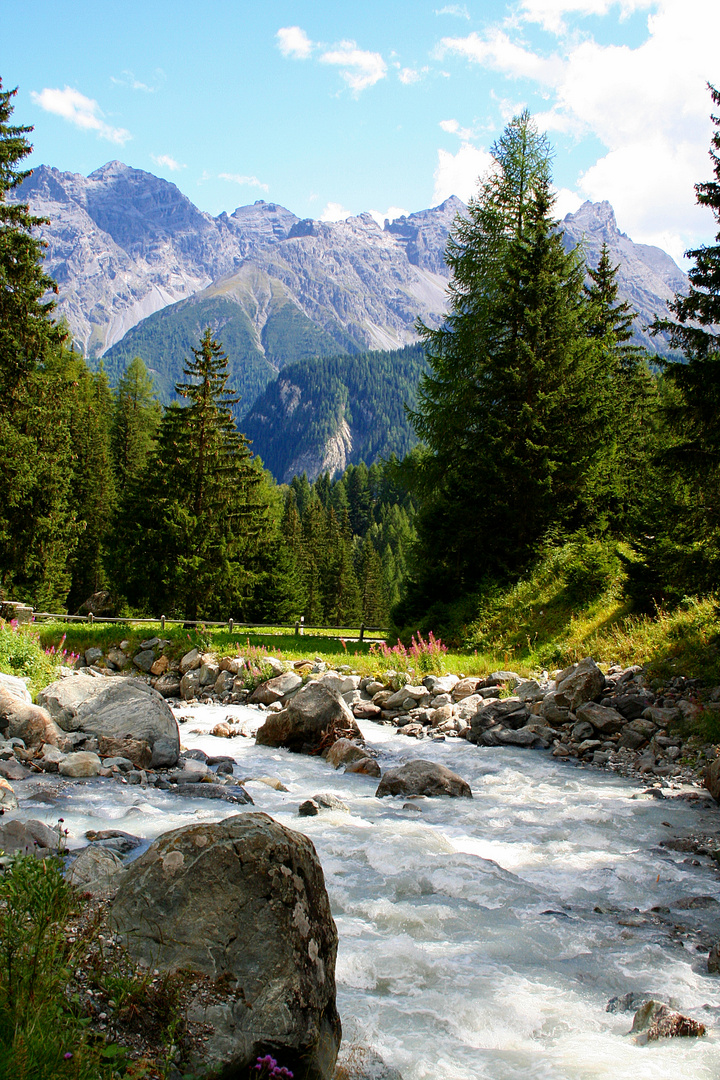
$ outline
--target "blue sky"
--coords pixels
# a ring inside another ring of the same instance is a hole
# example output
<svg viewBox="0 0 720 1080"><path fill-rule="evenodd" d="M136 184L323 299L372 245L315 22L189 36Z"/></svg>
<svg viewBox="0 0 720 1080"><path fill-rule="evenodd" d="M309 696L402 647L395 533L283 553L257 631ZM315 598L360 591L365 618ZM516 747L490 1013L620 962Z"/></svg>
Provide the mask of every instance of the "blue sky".
<svg viewBox="0 0 720 1080"><path fill-rule="evenodd" d="M637 241L659 244L680 259L685 248L711 239L717 228L710 212L695 207L693 183L709 177L710 102L705 83L720 84L720 0L487 0L445 4L444 0L366 0L353 6L321 0L311 2L223 0L123 0L38 0L4 6L0 72L5 89L18 86L14 121L34 125L32 166L42 163L86 175L113 157L171 180L200 208L214 214L263 198L283 204L300 216L334 218L370 210L382 218L433 206L453 192L466 200L489 163L488 150L512 115L527 105L556 146L554 173L561 216L588 198L612 202L621 228Z"/></svg>

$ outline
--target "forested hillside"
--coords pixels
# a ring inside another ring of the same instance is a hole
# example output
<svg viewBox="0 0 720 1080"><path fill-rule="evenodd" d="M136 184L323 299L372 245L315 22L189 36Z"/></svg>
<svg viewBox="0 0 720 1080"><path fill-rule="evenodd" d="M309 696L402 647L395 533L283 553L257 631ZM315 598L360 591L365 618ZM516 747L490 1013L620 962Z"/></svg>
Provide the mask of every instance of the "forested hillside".
<svg viewBox="0 0 720 1080"><path fill-rule="evenodd" d="M366 352L351 356L319 357L287 365L260 397L244 419L242 428L253 443L253 448L277 480L286 483L305 471L312 480L324 471L341 472L349 463L372 462L394 455L403 458L418 441L406 411L415 406L418 382L426 367L422 345L416 345L392 352Z"/></svg>

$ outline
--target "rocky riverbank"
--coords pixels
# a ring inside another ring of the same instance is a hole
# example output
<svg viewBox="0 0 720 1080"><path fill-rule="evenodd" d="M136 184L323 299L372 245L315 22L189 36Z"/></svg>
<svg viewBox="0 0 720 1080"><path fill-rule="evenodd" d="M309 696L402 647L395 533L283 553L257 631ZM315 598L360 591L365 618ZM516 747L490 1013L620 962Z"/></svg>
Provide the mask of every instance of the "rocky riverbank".
<svg viewBox="0 0 720 1080"><path fill-rule="evenodd" d="M524 680L512 672L498 671L483 679L430 675L416 682L394 671L373 679L348 670L328 670L322 661L296 666L274 660L272 677L251 689L242 657L219 660L193 651L158 674L150 669L163 657L162 642L147 642L148 672L129 662L134 677L119 677L98 657L78 671L68 669L32 703L21 680L0 679L0 775L5 775L0 797L8 811L16 810L26 784L36 786L41 775L63 786L104 780L180 798L252 803L247 780L238 769L237 740L255 735L257 747L280 747L324 759L327 769L376 780L368 795L401 797L403 810L420 810L423 799L445 794L461 804L474 793L461 774L464 762L486 759L474 749L544 750L546 760L633 775L650 794L710 801L717 763L713 748L677 732L715 704L718 692L676 679L670 687L649 686L639 668L603 672L591 659L542 679ZM127 864L141 839L116 828L87 831L88 846L78 854L70 870L74 884L100 898L113 896L127 878ZM41 822L9 813L0 827L0 847L9 855L21 849L46 854L57 841L57 834ZM438 761L412 760L391 765L375 748L368 732L376 727L399 748L407 741L468 748L452 758L454 771ZM704 818L709 827L694 835L667 836L666 848L695 860L718 859L720 840L713 816ZM185 747L195 704L229 706L207 733L219 753ZM152 856L167 887L187 858L183 838ZM348 812L341 794L318 794L300 804L299 814L312 817ZM717 934L712 938L713 911L709 906L701 943L710 973L718 968ZM654 1035L683 1034L682 1023L656 1011L647 1022ZM627 915L627 927L665 924L662 905L651 915ZM237 723L237 703L254 707L259 725ZM265 775L254 779L279 793L287 790L281 778ZM161 692L175 676L183 697L168 701ZM691 897L694 916L704 918L700 900L711 906L712 896ZM208 998L198 1012L200 1026L213 1022L202 1009L220 1007ZM232 1006L225 1021L238 1025ZM327 1076L329 1066L318 1066L318 1075ZM163 903L165 888L156 890Z"/></svg>

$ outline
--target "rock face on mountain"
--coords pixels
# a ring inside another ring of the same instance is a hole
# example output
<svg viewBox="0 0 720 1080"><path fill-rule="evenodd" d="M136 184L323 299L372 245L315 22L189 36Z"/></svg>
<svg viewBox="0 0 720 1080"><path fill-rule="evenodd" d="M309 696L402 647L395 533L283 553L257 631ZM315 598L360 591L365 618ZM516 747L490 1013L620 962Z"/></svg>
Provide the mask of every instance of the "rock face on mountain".
<svg viewBox="0 0 720 1080"><path fill-rule="evenodd" d="M619 265L617 280L620 294L638 313L634 328L634 342L656 353L662 343L649 335L646 328L656 315L667 314L666 304L679 292L687 291L687 278L670 256L660 248L635 243L618 229L613 208L607 201L596 203L586 202L573 214L568 214L562 223L566 249L582 244L589 267L597 267L603 242L607 244L613 265Z"/></svg>

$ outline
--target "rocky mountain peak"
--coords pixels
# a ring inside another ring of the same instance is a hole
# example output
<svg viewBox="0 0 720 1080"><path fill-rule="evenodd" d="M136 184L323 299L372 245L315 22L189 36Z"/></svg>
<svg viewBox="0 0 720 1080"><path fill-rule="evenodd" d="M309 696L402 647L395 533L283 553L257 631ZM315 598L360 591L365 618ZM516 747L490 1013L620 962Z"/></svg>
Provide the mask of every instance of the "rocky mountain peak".
<svg viewBox="0 0 720 1080"><path fill-rule="evenodd" d="M566 215L562 227L570 227L575 234L584 231L588 234L600 239L600 244L604 241L610 245L622 238L628 240L627 236L618 229L614 209L608 201L594 203L586 200L576 212Z"/></svg>

